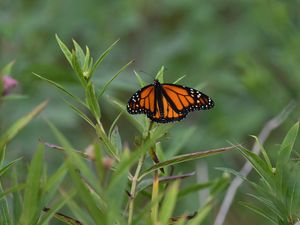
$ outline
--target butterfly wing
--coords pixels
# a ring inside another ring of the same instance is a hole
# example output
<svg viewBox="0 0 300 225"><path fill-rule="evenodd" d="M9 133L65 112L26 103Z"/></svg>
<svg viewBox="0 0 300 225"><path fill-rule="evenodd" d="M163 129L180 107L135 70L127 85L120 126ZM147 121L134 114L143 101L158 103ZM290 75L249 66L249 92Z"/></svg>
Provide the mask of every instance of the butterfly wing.
<svg viewBox="0 0 300 225"><path fill-rule="evenodd" d="M212 99L203 93L195 89L183 86L172 84L163 84L162 87L164 97L165 97L172 107L175 112L179 113L186 114L191 111L200 110L206 110L211 108L214 107L214 103Z"/></svg>
<svg viewBox="0 0 300 225"><path fill-rule="evenodd" d="M155 112L155 94L154 85L151 84L151 85L146 86L139 90L129 99L127 107L127 111L131 114L147 114L148 117L154 114Z"/></svg>

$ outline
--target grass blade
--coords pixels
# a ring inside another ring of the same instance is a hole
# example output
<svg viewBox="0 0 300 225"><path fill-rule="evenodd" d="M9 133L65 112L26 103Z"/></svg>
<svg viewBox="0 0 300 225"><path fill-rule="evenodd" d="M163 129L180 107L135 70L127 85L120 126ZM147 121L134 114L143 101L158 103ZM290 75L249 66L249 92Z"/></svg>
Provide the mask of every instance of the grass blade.
<svg viewBox="0 0 300 225"><path fill-rule="evenodd" d="M2 151L4 146L16 136L28 123L40 113L44 110L48 103L48 101L44 101L35 108L28 114L17 120L14 124L10 126L6 132L1 136L0 141L0 151Z"/></svg>
<svg viewBox="0 0 300 225"><path fill-rule="evenodd" d="M6 165L1 167L0 170L0 177L12 166L17 162L23 158L21 157L17 159L12 161Z"/></svg>
<svg viewBox="0 0 300 225"><path fill-rule="evenodd" d="M42 174L43 166L43 161L44 149L42 145L39 145L34 157L30 165L27 178L25 191L24 194L24 198L23 209L19 222L20 225L31 225L36 223L38 219L41 209L40 183Z"/></svg>

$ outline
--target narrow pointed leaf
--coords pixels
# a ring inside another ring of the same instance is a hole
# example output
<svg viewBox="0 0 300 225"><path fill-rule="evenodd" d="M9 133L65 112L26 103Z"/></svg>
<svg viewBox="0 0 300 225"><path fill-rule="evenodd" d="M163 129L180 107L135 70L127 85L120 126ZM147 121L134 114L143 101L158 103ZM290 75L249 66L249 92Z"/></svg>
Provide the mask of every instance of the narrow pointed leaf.
<svg viewBox="0 0 300 225"><path fill-rule="evenodd" d="M75 48L75 54L79 64L82 69L84 64L85 59L85 55L84 52L79 44L73 39L72 42L73 40L73 44Z"/></svg>
<svg viewBox="0 0 300 225"><path fill-rule="evenodd" d="M117 151L118 156L121 153L122 149L122 144L121 137L119 133L118 128L116 125L112 132L110 136L110 140L111 142L115 147Z"/></svg>
<svg viewBox="0 0 300 225"><path fill-rule="evenodd" d="M69 196L62 198L48 210L45 210L49 208L45 208L44 207L44 211L48 212L41 218L37 224L38 225L48 225L50 220L52 217L56 217L57 219L57 215L61 215L59 213L55 213L59 210L68 202L70 198L72 198L75 194L75 192L74 192L69 195Z"/></svg>
<svg viewBox="0 0 300 225"><path fill-rule="evenodd" d="M45 213L50 211L49 215L52 215L53 213L54 218L55 218L60 221L70 225L83 225L83 223L82 223L78 220L74 218L73 218L61 213L55 213L55 209L51 208L52 209L46 208L44 208Z"/></svg>
<svg viewBox="0 0 300 225"><path fill-rule="evenodd" d="M191 219L187 224L188 225L198 225L202 224L202 223L207 216L208 214L212 209L212 207L210 203L206 205L202 208L201 209L197 214L195 218Z"/></svg>
<svg viewBox="0 0 300 225"><path fill-rule="evenodd" d="M26 181L26 186L24 194L24 199L23 210L20 219L19 224L22 225L28 225L33 224L37 221L39 214L41 210L40 187L41 178L42 174L43 160L44 151L43 146L40 145L32 161L31 162L29 169L28 174Z"/></svg>
<svg viewBox="0 0 300 225"><path fill-rule="evenodd" d="M5 66L0 72L0 77L4 75L7 75L11 74L12 67L14 66L15 62L15 60L12 61Z"/></svg>
<svg viewBox="0 0 300 225"><path fill-rule="evenodd" d="M101 90L99 94L98 93L98 98L102 96L112 81L118 77L121 73L122 72L131 64L133 63L133 60L131 61L125 65L111 78L104 86Z"/></svg>
<svg viewBox="0 0 300 225"><path fill-rule="evenodd" d="M1 166L0 169L0 177L12 166L17 162L23 158L19 158L17 159L12 161L6 165L5 166Z"/></svg>
<svg viewBox="0 0 300 225"><path fill-rule="evenodd" d="M4 146L14 138L28 123L40 113L44 110L48 103L48 101L44 101L35 108L28 114L24 116L19 119L12 125L8 128L6 132L4 132L0 138L0 151L2 151Z"/></svg>
<svg viewBox="0 0 300 225"><path fill-rule="evenodd" d="M60 48L68 61L73 68L72 61L72 54L65 44L60 40L57 34L55 36L58 43L60 47Z"/></svg>
<svg viewBox="0 0 300 225"><path fill-rule="evenodd" d="M163 65L160 70L158 72L155 78L156 79L160 81L162 83L164 83L164 72L165 68Z"/></svg>
<svg viewBox="0 0 300 225"><path fill-rule="evenodd" d="M162 224L167 224L168 221L171 217L176 204L177 194L178 196L179 182L177 181L173 183L166 192L160 211L159 219Z"/></svg>
<svg viewBox="0 0 300 225"><path fill-rule="evenodd" d="M93 127L95 127L94 124L88 116L83 113L79 108L75 106L71 103L64 99L64 100L73 111L83 119L89 124Z"/></svg>
<svg viewBox="0 0 300 225"><path fill-rule="evenodd" d="M141 87L144 87L146 84L145 83L142 79L140 75L134 70L134 73Z"/></svg>
<svg viewBox="0 0 300 225"><path fill-rule="evenodd" d="M97 60L92 68L91 73L92 74L93 74L98 66L103 60L106 56L111 50L114 46L115 45L117 44L119 40L115 41L112 45L109 46L107 50L105 50Z"/></svg>
<svg viewBox="0 0 300 225"><path fill-rule="evenodd" d="M61 85L57 83L42 76L35 73L33 73L34 75L43 80L46 81L57 88L61 91L68 95L69 96L73 99L78 102L82 105L86 107L85 103L76 96L74 95L66 89Z"/></svg>
<svg viewBox="0 0 300 225"><path fill-rule="evenodd" d="M176 84L182 80L187 76L185 75L182 76L178 78L178 79L173 82L173 84Z"/></svg>
<svg viewBox="0 0 300 225"><path fill-rule="evenodd" d="M284 166L288 161L290 157L298 132L299 126L299 122L293 125L293 126L289 131L283 141L280 147L280 149L277 160L277 164L276 166L278 170L280 166Z"/></svg>
<svg viewBox="0 0 300 225"><path fill-rule="evenodd" d="M180 163L187 161L195 160L201 158L217 154L221 153L226 152L234 148L235 148L235 146L231 146L231 147L222 148L213 150L203 151L186 154L177 156L168 160L158 163L144 171L140 177L139 179L140 179L146 175L158 169L163 167L172 165Z"/></svg>

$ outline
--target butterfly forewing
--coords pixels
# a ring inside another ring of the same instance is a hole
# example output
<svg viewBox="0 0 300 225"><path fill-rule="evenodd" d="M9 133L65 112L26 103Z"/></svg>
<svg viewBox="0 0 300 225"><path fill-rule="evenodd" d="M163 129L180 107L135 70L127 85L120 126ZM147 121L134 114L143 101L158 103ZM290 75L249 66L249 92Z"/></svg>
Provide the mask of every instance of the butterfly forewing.
<svg viewBox="0 0 300 225"><path fill-rule="evenodd" d="M154 99L154 87L153 85L149 85L139 90L129 99L127 107L127 111L131 114L153 114L155 102Z"/></svg>
<svg viewBox="0 0 300 225"><path fill-rule="evenodd" d="M203 93L195 89L187 87L171 84L164 84L162 85L164 92L164 93L168 99L174 103L175 104L170 104L173 106L174 110L180 113L188 113L189 111L200 110L204 110L212 108L214 104L213 100Z"/></svg>

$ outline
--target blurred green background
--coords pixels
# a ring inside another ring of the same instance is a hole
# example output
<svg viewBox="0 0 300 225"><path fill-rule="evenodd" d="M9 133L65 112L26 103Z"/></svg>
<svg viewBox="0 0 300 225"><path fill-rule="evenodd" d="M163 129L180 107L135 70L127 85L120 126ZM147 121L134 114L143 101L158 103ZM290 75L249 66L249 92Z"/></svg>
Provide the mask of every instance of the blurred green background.
<svg viewBox="0 0 300 225"><path fill-rule="evenodd" d="M49 99L50 103L43 115L30 124L9 146L9 157L14 158L22 156L29 160L39 139L56 143L43 117L48 118L64 133L76 148L83 149L95 139L95 134L63 101L63 94L44 82L33 76L32 72L38 73L67 87L79 95L83 96L78 82L55 41L55 33L71 47L72 37L82 46L88 45L95 59L111 44L120 37L119 42L98 70L94 77L99 89L116 72L130 60L135 59L134 64L117 78L109 88L106 94L117 98L126 103L128 99L139 87L132 70L139 72L147 83L151 83L156 73L163 64L166 68L165 81L171 82L184 75L187 77L179 84L199 88L216 102L215 108L210 111L191 113L186 120L175 124L163 145L166 157L173 154L209 149L226 146L230 143L240 143L250 148L253 142L249 135L257 135L265 123L273 116L277 114L292 100L298 101L300 90L300 0L226 0L197 0L131 1L83 1L67 0L63 1L11 0L0 0L0 67L13 60L17 61L11 75L20 82L17 92L27 96L24 100L7 101L1 104L0 117L1 131L44 99ZM191 172L200 164L208 166L208 177L211 179L221 174L214 167L227 167L239 170L244 161L237 152L231 153L177 166L176 172ZM239 205L238 201L247 199L243 193L251 191L245 184L238 195L227 220L227 224L239 224L268 223L264 220ZM288 129L299 117L298 107L284 124L270 136L266 144L276 151L276 147ZM133 137L137 132L123 115L118 125L124 143L132 145ZM104 126L108 127L120 111L109 102L107 98L103 98L102 107L104 114ZM200 203L194 200L196 196L191 196L182 200L177 212L194 211ZM58 166L57 153L48 152L46 160L50 168ZM190 128L188 141L182 145L180 139ZM196 182L196 178L190 178L187 183Z"/></svg>

